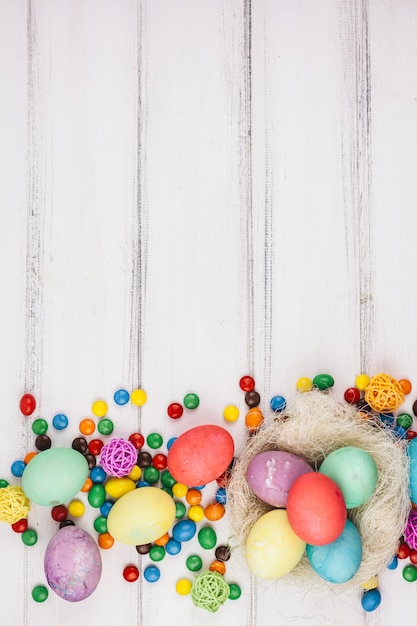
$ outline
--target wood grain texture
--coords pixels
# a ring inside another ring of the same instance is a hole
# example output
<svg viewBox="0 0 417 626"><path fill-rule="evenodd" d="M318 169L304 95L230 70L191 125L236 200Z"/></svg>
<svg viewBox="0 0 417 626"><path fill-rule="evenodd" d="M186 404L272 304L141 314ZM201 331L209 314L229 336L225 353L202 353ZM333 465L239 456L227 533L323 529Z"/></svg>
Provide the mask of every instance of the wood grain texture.
<svg viewBox="0 0 417 626"><path fill-rule="evenodd" d="M417 327L413 287L417 144L416 107L417 1L373 0L228 0L0 0L0 116L0 199L3 222L0 237L2 309L0 329L3 436L0 445L0 474L14 483L9 464L34 447L30 422L17 411L20 394L31 390L38 398L37 414L51 421L54 413L65 412L71 421L68 431L50 430L54 445L69 445L96 398L108 400L117 437L136 431L161 433L165 441L204 421L223 425L223 408L233 403L241 409L239 421L228 425L238 450L245 440L243 395L237 382L244 373L254 374L267 422L273 419L268 400L277 393L293 398L296 379L327 371L336 378L335 393L340 397L359 372L386 372L415 381ZM65 604L52 593L43 606L31 601L32 586L44 582L43 553L56 527L48 510L33 505L29 521L39 534L39 543L29 550L5 524L0 525L2 555L0 600L5 624L44 626L99 621L104 626L120 622L144 626L157 623L256 625L275 619L279 623L326 625L414 623L417 609L412 586L402 580L400 569L387 573L379 583L384 600L376 613L363 613L359 593L320 595L313 589L289 589L283 584L255 581L236 552L228 564L226 580L242 585L243 596L211 615L174 591L177 578L190 576L185 566L186 555L199 551L207 567L214 556L191 541L176 558L165 556L158 585L151 585L142 578L150 559L121 544L103 553L103 575L98 592L81 604ZM200 408L175 422L167 417L166 406L191 390L200 395ZM116 407L111 398L116 388L145 388L149 399L143 407ZM142 574L139 584L129 585L121 578L124 565L137 562ZM216 525L219 542L231 540L227 517ZM90 506L79 524L90 531L97 513ZM205 503L214 498L215 484L204 488ZM403 407L410 412L414 399L411 393Z"/></svg>

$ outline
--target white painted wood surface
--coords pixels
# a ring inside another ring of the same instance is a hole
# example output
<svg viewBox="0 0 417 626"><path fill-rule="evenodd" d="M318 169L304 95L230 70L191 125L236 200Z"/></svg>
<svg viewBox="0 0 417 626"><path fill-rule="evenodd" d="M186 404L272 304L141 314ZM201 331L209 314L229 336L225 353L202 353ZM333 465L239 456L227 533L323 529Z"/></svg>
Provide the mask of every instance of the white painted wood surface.
<svg viewBox="0 0 417 626"><path fill-rule="evenodd" d="M417 123L417 1L379 0L0 0L0 169L1 343L2 425L0 475L13 481L9 465L34 447L30 421L19 414L18 401L26 390L38 397L37 414L50 419L61 410L71 418L69 430L52 433L54 444L69 445L96 398L110 399L119 386L146 388L149 400L142 409L112 407L116 434L161 432L165 440L204 420L223 425L222 410L228 404L238 404L243 416L229 427L239 448L245 439L243 395L237 385L241 375L253 372L266 414L270 397L276 393L292 396L297 378L327 371L336 378L335 393L341 395L361 370L371 374L384 370L417 383L415 274ZM414 625L417 606L415 587L402 580L400 569L386 573L380 583L383 604L372 614L363 613L358 595L322 597L307 589L287 589L254 581L236 559L231 559L226 578L242 585L243 596L212 615L175 593L175 580L186 575L185 554L163 560L159 584L127 584L122 577L123 566L136 561L142 571L148 561L120 544L103 553L103 577L95 594L80 604L68 604L51 593L45 605L31 601L32 586L44 583L42 556L55 527L48 511L33 507L29 520L39 533L39 543L29 550L5 523L0 526L2 623L26 626L84 623L148 625L166 623L251 625L267 623L363 625ZM198 411L174 423L166 415L166 406L189 391L198 391L202 402ZM217 525L219 540L228 540L227 519ZM95 512L89 510L79 524L91 530Z"/></svg>

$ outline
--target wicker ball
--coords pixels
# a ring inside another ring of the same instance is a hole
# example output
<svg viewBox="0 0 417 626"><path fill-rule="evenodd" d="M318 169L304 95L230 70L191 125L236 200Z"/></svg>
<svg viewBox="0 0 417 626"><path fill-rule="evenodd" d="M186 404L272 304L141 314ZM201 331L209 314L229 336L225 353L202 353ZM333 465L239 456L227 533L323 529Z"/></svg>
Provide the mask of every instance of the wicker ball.
<svg viewBox="0 0 417 626"><path fill-rule="evenodd" d="M103 468L109 475L117 477L122 477L129 474L137 462L137 453L136 449L132 443L122 438L115 438L103 446L100 457L100 463Z"/></svg>
<svg viewBox="0 0 417 626"><path fill-rule="evenodd" d="M372 409L380 413L385 413L395 411L404 401L404 394L400 384L395 378L383 373L381 373L374 376L370 381L365 391L365 399L366 401Z"/></svg>
<svg viewBox="0 0 417 626"><path fill-rule="evenodd" d="M409 515L406 527L404 531L404 538L407 544L413 549L417 549L417 510L412 510Z"/></svg>
<svg viewBox="0 0 417 626"><path fill-rule="evenodd" d="M198 607L203 608L211 612L215 612L225 603L229 596L230 589L229 586L221 575L217 572L209 571L204 571L196 577L192 588L191 595L193 603Z"/></svg>
<svg viewBox="0 0 417 626"><path fill-rule="evenodd" d="M25 519L27 516L29 511L30 505L29 501L21 487L9 485L0 489L0 521L7 522L5 523L13 524L21 519Z"/></svg>

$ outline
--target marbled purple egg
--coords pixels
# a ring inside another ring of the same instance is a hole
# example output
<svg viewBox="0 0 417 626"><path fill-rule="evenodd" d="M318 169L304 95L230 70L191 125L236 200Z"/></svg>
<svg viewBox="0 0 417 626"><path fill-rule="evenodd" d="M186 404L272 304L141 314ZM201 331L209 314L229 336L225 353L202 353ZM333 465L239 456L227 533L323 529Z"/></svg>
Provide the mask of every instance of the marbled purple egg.
<svg viewBox="0 0 417 626"><path fill-rule="evenodd" d="M256 454L249 464L246 473L246 479L250 487L257 497L263 501L277 508L285 508L288 494L290 488L295 479L305 473L314 471L310 465L302 458L289 452L279 451L267 451Z"/></svg>
<svg viewBox="0 0 417 626"><path fill-rule="evenodd" d="M47 546L44 559L44 568L47 581L52 590L60 597L71 602L78 602L90 596L96 588L100 580L102 569L102 562L99 548L92 536L82 529L75 526L65 526L54 535Z"/></svg>

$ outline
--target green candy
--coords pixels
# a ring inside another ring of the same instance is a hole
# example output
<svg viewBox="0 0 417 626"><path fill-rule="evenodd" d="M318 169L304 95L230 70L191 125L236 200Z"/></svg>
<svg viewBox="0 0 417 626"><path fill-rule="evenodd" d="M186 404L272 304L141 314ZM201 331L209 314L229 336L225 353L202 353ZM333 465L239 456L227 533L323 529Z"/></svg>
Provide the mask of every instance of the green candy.
<svg viewBox="0 0 417 626"><path fill-rule="evenodd" d="M160 472L156 468L151 465L151 466L146 467L143 471L143 480L150 484L154 484L158 481L160 476Z"/></svg>
<svg viewBox="0 0 417 626"><path fill-rule="evenodd" d="M175 501L176 511L176 519L179 519L184 517L186 513L186 506L180 501Z"/></svg>
<svg viewBox="0 0 417 626"><path fill-rule="evenodd" d="M104 418L99 420L97 427L98 431L103 435L107 435L112 433L114 429L114 425L112 421L108 418Z"/></svg>
<svg viewBox="0 0 417 626"><path fill-rule="evenodd" d="M177 482L173 477L168 470L164 470L161 475L161 482L165 487L172 488L173 485Z"/></svg>
<svg viewBox="0 0 417 626"><path fill-rule="evenodd" d="M104 502L106 498L106 492L104 487L102 483L98 483L93 485L90 489L88 493L88 501L90 505L94 508L100 508Z"/></svg>
<svg viewBox="0 0 417 626"><path fill-rule="evenodd" d="M105 533L108 531L107 526L107 518L103 516L98 516L94 521L94 527L96 531L100 534Z"/></svg>
<svg viewBox="0 0 417 626"><path fill-rule="evenodd" d="M331 375L327 374L317 374L313 379L313 386L314 386L321 390L325 390L330 388L334 386L334 379Z"/></svg>
<svg viewBox="0 0 417 626"><path fill-rule="evenodd" d="M163 442L163 439L161 435L157 433L152 433L150 434L149 434L146 440L148 446L153 449L156 449L161 447Z"/></svg>
<svg viewBox="0 0 417 626"><path fill-rule="evenodd" d="M409 582L413 582L417 580L417 568L413 565L407 565L403 570L402 574L404 579Z"/></svg>
<svg viewBox="0 0 417 626"><path fill-rule="evenodd" d="M45 586L41 585L38 585L33 588L32 593L32 597L35 602L43 603L48 597L48 590Z"/></svg>
<svg viewBox="0 0 417 626"><path fill-rule="evenodd" d="M32 424L32 431L37 435L42 435L46 433L48 429L48 424L45 419L39 418L34 420Z"/></svg>
<svg viewBox="0 0 417 626"><path fill-rule="evenodd" d="M413 420L412 416L406 413L400 413L402 414L398 415L396 421L397 425L407 430L412 426Z"/></svg>
<svg viewBox="0 0 417 626"><path fill-rule="evenodd" d="M202 561L201 557L197 555L191 555L187 558L186 562L186 566L189 570L194 572L197 571L201 570L203 564Z"/></svg>
<svg viewBox="0 0 417 626"><path fill-rule="evenodd" d="M149 552L149 556L152 561L157 562L158 562L164 559L165 555L165 548L162 546L157 545L153 545L150 550Z"/></svg>
<svg viewBox="0 0 417 626"><path fill-rule="evenodd" d="M217 536L215 531L209 526L204 526L206 527L201 528L198 534L198 540L201 547L206 550L214 548L217 542Z"/></svg>
<svg viewBox="0 0 417 626"><path fill-rule="evenodd" d="M196 409L199 405L200 401L199 396L194 393L189 393L187 394L186 394L183 400L184 404L185 407L190 410Z"/></svg>
<svg viewBox="0 0 417 626"><path fill-rule="evenodd" d="M38 539L38 537L36 531L32 529L28 529L23 532L21 536L23 543L27 546L32 546L36 544Z"/></svg>
<svg viewBox="0 0 417 626"><path fill-rule="evenodd" d="M234 583L230 583L229 586L229 599L234 600L238 599L241 595L241 590L240 586Z"/></svg>

